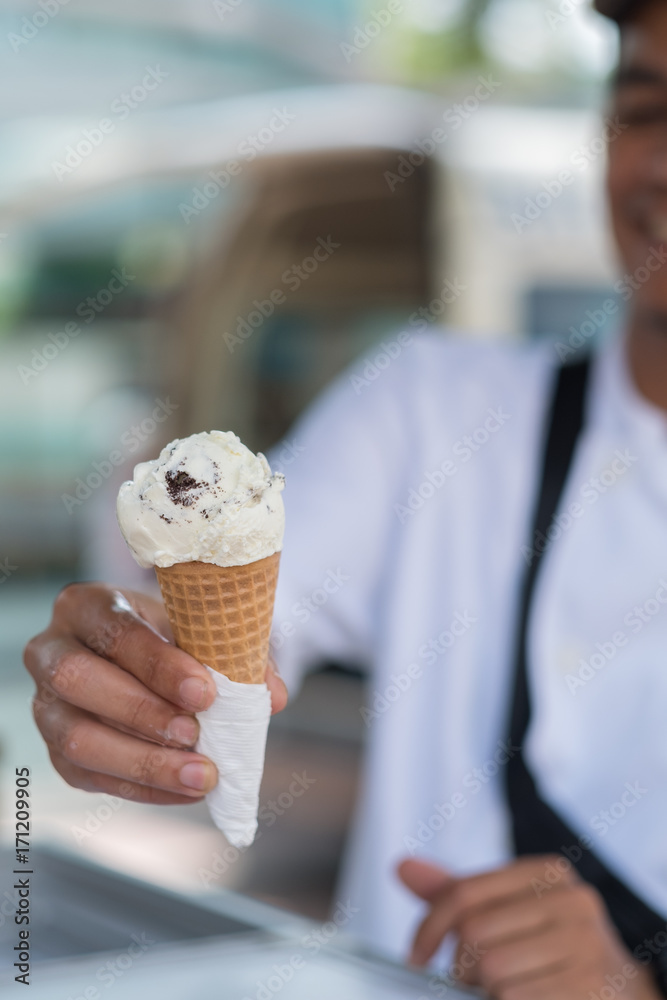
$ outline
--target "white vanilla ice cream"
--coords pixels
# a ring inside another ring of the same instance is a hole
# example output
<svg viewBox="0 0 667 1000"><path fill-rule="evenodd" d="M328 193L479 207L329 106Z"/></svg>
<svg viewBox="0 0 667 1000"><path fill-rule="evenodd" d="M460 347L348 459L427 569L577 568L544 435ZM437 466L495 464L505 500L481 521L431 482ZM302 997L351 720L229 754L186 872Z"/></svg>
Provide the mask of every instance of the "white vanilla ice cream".
<svg viewBox="0 0 667 1000"><path fill-rule="evenodd" d="M282 495L284 477L280 474L273 475L263 454L254 455L233 432L211 431L176 440L165 447L157 459L136 466L133 480L122 485L118 498L117 511L120 528L137 562L144 568L155 566L163 568L182 562L205 562L224 567L244 565L260 560L282 550L285 519Z"/></svg>

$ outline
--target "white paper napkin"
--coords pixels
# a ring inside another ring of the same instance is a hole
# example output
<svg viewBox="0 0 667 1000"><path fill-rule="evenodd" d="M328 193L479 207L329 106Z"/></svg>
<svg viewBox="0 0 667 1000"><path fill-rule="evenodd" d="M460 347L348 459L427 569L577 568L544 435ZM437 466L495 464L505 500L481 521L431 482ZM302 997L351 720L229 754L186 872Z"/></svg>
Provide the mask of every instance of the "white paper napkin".
<svg viewBox="0 0 667 1000"><path fill-rule="evenodd" d="M214 762L218 768L219 780L214 790L207 795L207 803L214 822L233 846L242 847L251 845L256 834L260 786L263 774L266 740L271 711L271 697L266 684L257 685L236 683L207 667L216 684L217 696L211 707L197 716L200 726L200 736L196 749Z"/></svg>

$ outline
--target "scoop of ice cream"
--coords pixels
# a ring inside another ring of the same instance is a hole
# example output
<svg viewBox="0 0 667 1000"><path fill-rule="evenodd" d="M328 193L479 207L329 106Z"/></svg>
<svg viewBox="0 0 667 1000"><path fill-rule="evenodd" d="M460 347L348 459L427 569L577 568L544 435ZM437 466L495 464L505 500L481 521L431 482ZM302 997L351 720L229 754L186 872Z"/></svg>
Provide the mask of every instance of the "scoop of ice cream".
<svg viewBox="0 0 667 1000"><path fill-rule="evenodd" d="M166 567L179 563L193 561L212 563L221 566L245 565L267 557L282 549L284 530L284 508L281 494L285 478L280 474L273 475L263 454L254 455L233 432L212 431L173 441L163 449L158 459L137 465L133 480L123 484L118 495L117 511L120 528L137 562L143 567Z"/></svg>

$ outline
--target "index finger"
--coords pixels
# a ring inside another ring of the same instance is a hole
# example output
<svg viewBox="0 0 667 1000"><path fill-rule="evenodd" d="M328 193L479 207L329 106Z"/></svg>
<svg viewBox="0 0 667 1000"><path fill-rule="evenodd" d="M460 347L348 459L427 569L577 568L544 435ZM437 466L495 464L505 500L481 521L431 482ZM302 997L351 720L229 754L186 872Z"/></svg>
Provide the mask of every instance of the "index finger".
<svg viewBox="0 0 667 1000"><path fill-rule="evenodd" d="M111 661L134 676L152 691L174 704L190 711L199 712L209 707L215 698L215 687L205 667L171 643L139 615L122 593L103 587L85 587L85 601L76 585L66 589L58 599L61 618L77 638L99 656Z"/></svg>
<svg viewBox="0 0 667 1000"><path fill-rule="evenodd" d="M562 856L530 856L521 858L506 867L459 880L455 886L453 894L458 912L457 918L477 908L492 905L526 894L539 899L538 888L546 884L552 885L556 884L567 885L579 880L574 865Z"/></svg>
<svg viewBox="0 0 667 1000"><path fill-rule="evenodd" d="M550 866L555 869L563 886L578 880L572 864L562 857L549 857L525 857L504 868L479 875L456 880L449 886L445 887L434 902L431 910L419 928L414 941L411 960L416 965L424 964L435 952L447 935L458 927L472 911L499 905L504 902L516 901L518 897L530 895L537 901L536 884L544 885Z"/></svg>

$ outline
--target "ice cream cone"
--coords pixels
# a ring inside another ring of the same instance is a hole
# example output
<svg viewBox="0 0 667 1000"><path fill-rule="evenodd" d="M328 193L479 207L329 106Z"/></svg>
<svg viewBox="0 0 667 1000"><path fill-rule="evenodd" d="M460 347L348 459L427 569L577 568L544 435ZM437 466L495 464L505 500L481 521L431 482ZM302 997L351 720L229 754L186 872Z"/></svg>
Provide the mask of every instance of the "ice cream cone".
<svg viewBox="0 0 667 1000"><path fill-rule="evenodd" d="M282 473L273 474L264 455L252 453L234 433L213 430L170 442L154 461L141 463L134 469L134 478L121 486L117 503L119 526L138 565L155 568L177 645L205 666L216 694L208 708L197 713L200 734L194 749L214 763L219 779L206 798L213 821L235 847L250 846L257 830L260 789L272 702L265 679L272 615L285 523Z"/></svg>
<svg viewBox="0 0 667 1000"><path fill-rule="evenodd" d="M177 646L200 662L238 683L264 684L280 556L278 552L268 557L243 566L221 567L210 563L194 562L176 564L167 568L155 568Z"/></svg>

